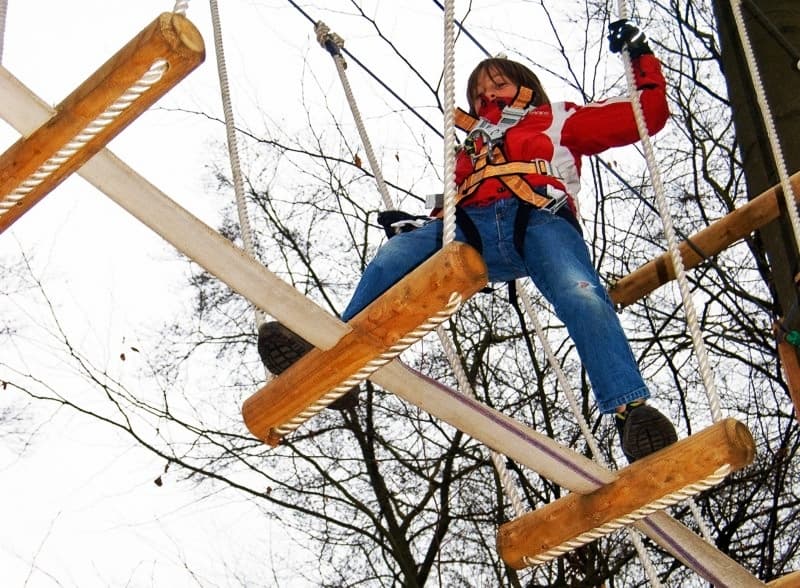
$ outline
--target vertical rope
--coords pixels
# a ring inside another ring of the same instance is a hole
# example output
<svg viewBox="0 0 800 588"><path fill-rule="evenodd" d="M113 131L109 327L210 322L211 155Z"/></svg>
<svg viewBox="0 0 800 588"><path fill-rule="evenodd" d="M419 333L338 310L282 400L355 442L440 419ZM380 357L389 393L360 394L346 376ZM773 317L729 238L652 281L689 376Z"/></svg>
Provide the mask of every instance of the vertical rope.
<svg viewBox="0 0 800 588"><path fill-rule="evenodd" d="M586 420L583 418L579 404L565 373L561 367L555 354L546 336L533 306L532 299L525 285L527 280L516 280L517 286L517 293L522 303L528 319L532 325L550 366L554 370L559 386L566 396L571 409L586 440L590 449L598 462L604 466L608 465L603 459L598 445Z"/></svg>
<svg viewBox="0 0 800 588"><path fill-rule="evenodd" d="M454 117L455 101L454 97L455 91L455 33L454 0L446 0L444 12L444 53L443 78L444 138L443 142L444 154L444 169L443 173L444 191L443 222L443 245L447 245L454 240L456 227L455 214L456 189L455 182L455 126Z"/></svg>
<svg viewBox="0 0 800 588"><path fill-rule="evenodd" d="M231 96L225 60L221 26L218 8L216 0L209 0L214 36L217 67L225 121L228 149L237 209L243 242L244 249L251 257L255 258L252 231L244 193L234 117L231 102ZM264 319L262 312L256 307L255 312L256 324L260 324ZM188 0L175 4L177 9L178 4L186 4Z"/></svg>
<svg viewBox="0 0 800 588"><path fill-rule="evenodd" d="M795 194L790 179L785 158L775 124L771 108L768 102L759 69L745 24L742 12L741 0L732 0L731 4L739 38L744 52L759 108L769 141L775 165L776 165L793 233L795 249L800 248L800 219L795 201Z"/></svg>
<svg viewBox="0 0 800 588"><path fill-rule="evenodd" d="M595 457L595 461L604 467L609 467L601 453L595 437L581 412L579 403L566 375L560 365L535 311L531 297L525 285L528 280L517 280L517 293L529 322L533 325L536 336L541 345L549 364L555 373L559 386L566 396L572 412L591 451ZM662 585L639 533L631 527L627 527L628 538L633 544L649 578L651 586L658 588Z"/></svg>

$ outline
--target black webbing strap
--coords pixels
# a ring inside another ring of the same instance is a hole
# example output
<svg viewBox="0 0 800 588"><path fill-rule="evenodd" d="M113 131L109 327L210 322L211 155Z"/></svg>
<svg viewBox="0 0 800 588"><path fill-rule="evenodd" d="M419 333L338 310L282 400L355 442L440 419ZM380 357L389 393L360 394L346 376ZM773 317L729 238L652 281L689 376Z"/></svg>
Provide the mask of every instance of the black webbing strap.
<svg viewBox="0 0 800 588"><path fill-rule="evenodd" d="M524 259L524 244L528 223L533 205L526 201L519 199L517 212L515 218L513 239L514 241L514 247L522 259Z"/></svg>
<svg viewBox="0 0 800 588"><path fill-rule="evenodd" d="M463 232L467 242L470 245L478 251L481 255L483 251L482 239L476 226L464 209L460 207L455 207L456 223Z"/></svg>

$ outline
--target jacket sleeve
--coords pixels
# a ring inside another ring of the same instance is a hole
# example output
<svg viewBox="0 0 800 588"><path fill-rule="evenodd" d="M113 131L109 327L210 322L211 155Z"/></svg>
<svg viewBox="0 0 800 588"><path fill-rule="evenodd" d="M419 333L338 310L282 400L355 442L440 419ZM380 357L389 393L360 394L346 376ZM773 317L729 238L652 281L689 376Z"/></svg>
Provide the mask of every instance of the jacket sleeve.
<svg viewBox="0 0 800 588"><path fill-rule="evenodd" d="M639 137L630 97L620 97L575 107L575 111L567 119L562 130L562 143L570 148L574 153L584 155L594 155L612 147L617 147L635 143ZM654 135L664 127L669 116L669 111L666 98L666 83L661 71L660 62L652 55L646 54L632 60L632 64L640 101L649 133Z"/></svg>

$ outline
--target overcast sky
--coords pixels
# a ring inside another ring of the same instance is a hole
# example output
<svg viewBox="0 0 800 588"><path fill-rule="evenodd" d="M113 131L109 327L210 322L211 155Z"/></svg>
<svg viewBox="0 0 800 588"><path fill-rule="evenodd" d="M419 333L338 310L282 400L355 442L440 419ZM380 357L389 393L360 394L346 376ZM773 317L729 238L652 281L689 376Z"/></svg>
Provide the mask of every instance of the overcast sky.
<svg viewBox="0 0 800 588"><path fill-rule="evenodd" d="M2 586L140 586L193 585L193 573L202 585L238 585L233 579L245 568L269 586L273 577L281 578L282 565L271 565L287 545L285 532L270 526L247 501L230 493L205 498L167 474L161 487L153 483L165 465L108 430L67 412L30 411L30 426L45 422L29 447L0 442L0 579ZM80 178L70 178L0 238L0 259L6 261L27 253L68 332L101 368L123 378L142 367L130 347L147 345L142 337L155 332L176 310L176 293L185 275L171 248ZM49 103L57 104L117 50L160 13L173 10L170 0L102 1L9 0L2 65ZM208 2L190 1L187 15L202 32L209 53L205 64L109 145L112 151L177 201L213 226L218 202L204 195L211 144L224 140L224 129L201 119L162 110L178 108L221 114ZM274 51L284 64L310 50L311 27L286 3L273 2L272 19L264 20L266 2L256 11L253 2L220 2L233 94L252 102L272 89L257 88L266 50ZM46 307L38 301L25 308L14 308L23 318L16 348L0 350L7 360L64 387L89 387L71 369L47 356L48 345L37 328L48 323ZM6 147L19 137L4 125L1 134ZM253 104L237 105L237 112L245 112ZM289 545L294 553L302 553L301 546ZM284 69L283 78L299 77ZM286 48L285 37L299 49ZM295 575L290 585L303 585ZM118 357L127 351L126 363Z"/></svg>
<svg viewBox="0 0 800 588"><path fill-rule="evenodd" d="M274 563L287 549L302 559L302 547L292 544L282 530L268 526L253 505L231 493L203 498L167 474L161 487L153 483L164 464L108 430L66 411L46 411L33 406L27 426L42 425L32 444L24 447L0 438L0 583L4 586L135 586L194 585L187 567L206 585L239 585L232 579L243 566L261 569L265 586L283 569ZM0 263L29 256L34 275L41 280L65 329L99 367L118 377L133 377L142 366L131 348L140 346L179 310L186 265L176 259L173 249L83 180L73 176L0 237ZM170 0L9 0L2 65L47 102L57 104L158 14L174 9ZM256 126L265 109L288 130L305 127L305 108L298 104L302 77L312 75L322 87L331 88L325 107L339 108L345 124L352 122L343 104L331 100L340 90L331 59L315 43L310 23L285 0L226 0L219 2L237 121ZM224 140L224 130L219 124L175 110L182 109L222 116L208 3L193 0L186 14L202 32L208 52L206 63L111 143L110 149L160 189L213 227L224 195L210 194L207 166L215 145ZM1 349L2 360L67 387L88 387L81 377L52 356L41 329L49 329L48 306L32 295L30 303L2 309L17 316L20 335L14 349ZM413 62L427 74L441 68L441 14L434 1L361 3L369 14L380 4L381 23L391 35L415 40ZM475 2L472 30L493 52L527 34L535 3L517 3ZM348 1L302 3L313 18L321 18L348 41L346 47L361 58L370 55L370 31ZM352 81L370 116L394 106L384 92L350 67ZM466 72L482 54L468 43L459 50L456 87L459 104ZM7 148L19 134L0 122L0 139ZM413 81L392 79L395 91L414 96ZM509 8L529 11L512 26ZM551 95L564 94L545 73ZM326 96L306 97L321 106ZM302 586L295 575L292 582L280 585ZM3 398L0 409L14 400Z"/></svg>

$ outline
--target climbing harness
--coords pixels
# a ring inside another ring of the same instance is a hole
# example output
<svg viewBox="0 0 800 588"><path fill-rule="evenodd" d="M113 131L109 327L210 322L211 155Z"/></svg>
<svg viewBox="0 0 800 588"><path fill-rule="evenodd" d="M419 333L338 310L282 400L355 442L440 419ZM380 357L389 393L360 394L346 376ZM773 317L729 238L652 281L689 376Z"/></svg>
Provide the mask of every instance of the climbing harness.
<svg viewBox="0 0 800 588"><path fill-rule="evenodd" d="M506 135L508 131L519 123L535 106L530 105L534 92L528 87L521 87L511 105L503 106L498 123L493 123L484 118L477 118L460 109L455 110L455 126L468 133L464 143L464 151L473 162L473 171L459 186L456 202L461 204L475 193L483 181L490 178L496 178L514 195L537 208L556 213L567 201L567 194L546 181L536 182L528 176L557 178L558 174L550 162L543 159L528 161L508 161L503 150Z"/></svg>

